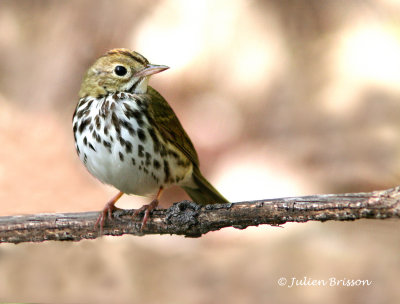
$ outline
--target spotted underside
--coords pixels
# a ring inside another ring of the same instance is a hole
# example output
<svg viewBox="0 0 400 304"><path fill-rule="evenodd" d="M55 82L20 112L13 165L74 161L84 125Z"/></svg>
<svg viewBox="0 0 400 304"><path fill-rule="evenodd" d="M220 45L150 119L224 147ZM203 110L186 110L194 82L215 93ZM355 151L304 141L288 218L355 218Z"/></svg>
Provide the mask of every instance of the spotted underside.
<svg viewBox="0 0 400 304"><path fill-rule="evenodd" d="M161 187L167 187L173 184L184 185L190 183L193 166L186 156L170 143L162 139L159 132L152 123L152 118L149 114L148 105L150 98L147 94L134 94L121 92L99 98L89 97L81 98L76 109L73 120L73 127L76 149L81 160L85 165L89 172L104 183L112 185L124 193L142 195L154 193Z"/></svg>

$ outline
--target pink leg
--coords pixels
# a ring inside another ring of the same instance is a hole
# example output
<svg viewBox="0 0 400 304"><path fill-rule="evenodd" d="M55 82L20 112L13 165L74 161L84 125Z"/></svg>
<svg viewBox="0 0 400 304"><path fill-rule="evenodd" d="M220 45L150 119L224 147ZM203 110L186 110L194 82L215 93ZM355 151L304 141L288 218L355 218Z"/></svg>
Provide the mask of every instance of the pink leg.
<svg viewBox="0 0 400 304"><path fill-rule="evenodd" d="M136 210L135 211L133 214L133 218L134 218L140 213L144 211L145 212L144 215L142 222L141 228L140 230L142 231L146 224L150 216L150 212L156 208L158 206L159 200L158 200L162 192L163 188L161 186L154 200L153 200L148 204L144 205L140 208Z"/></svg>
<svg viewBox="0 0 400 304"><path fill-rule="evenodd" d="M100 234L102 234L105 221L105 220L108 215L108 218L111 222L112 218L112 211L118 208L115 207L116 202L121 198L121 197L124 193L123 192L119 192L116 196L114 196L111 200L107 202L100 214L95 224L95 230L100 223Z"/></svg>

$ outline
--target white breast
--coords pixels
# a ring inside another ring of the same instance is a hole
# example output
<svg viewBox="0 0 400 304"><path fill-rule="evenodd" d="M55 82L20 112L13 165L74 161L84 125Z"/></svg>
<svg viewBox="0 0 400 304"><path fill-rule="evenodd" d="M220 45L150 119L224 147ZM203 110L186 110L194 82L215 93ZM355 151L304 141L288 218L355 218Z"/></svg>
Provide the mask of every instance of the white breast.
<svg viewBox="0 0 400 304"><path fill-rule="evenodd" d="M185 166L177 165L176 157L168 153L172 148L170 144L161 141L159 145L155 145L151 137L158 132L149 125L146 115L140 114L146 102L146 95L140 94L117 93L100 99L88 98L79 102L73 122L76 145L79 157L90 173L104 183L112 185L121 191L130 194L144 195L156 192L160 186L166 187L172 184L184 183L191 177L192 165Z"/></svg>

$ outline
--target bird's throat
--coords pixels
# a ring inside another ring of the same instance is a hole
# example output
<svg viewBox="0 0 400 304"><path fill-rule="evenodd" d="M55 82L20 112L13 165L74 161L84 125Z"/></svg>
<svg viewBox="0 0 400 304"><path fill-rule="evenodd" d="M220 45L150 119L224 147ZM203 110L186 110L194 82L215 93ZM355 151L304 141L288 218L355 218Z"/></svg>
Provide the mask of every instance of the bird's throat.
<svg viewBox="0 0 400 304"><path fill-rule="evenodd" d="M135 79L132 82L132 83L130 87L127 91L133 94L143 94L147 93L148 79L148 77L141 77L143 78Z"/></svg>

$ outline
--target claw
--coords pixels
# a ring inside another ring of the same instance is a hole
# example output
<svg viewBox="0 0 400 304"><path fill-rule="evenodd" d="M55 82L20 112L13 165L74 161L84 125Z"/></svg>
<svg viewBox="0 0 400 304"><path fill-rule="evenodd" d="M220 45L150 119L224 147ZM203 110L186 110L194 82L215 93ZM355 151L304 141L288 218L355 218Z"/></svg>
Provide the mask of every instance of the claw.
<svg viewBox="0 0 400 304"><path fill-rule="evenodd" d="M160 187L157 194L155 199L148 204L144 205L140 208L134 211L132 218L134 219L138 214L144 211L144 215L141 226L140 231L142 231L146 224L150 216L151 211L152 211L158 206L159 200L158 200L160 196L163 189L163 187Z"/></svg>
<svg viewBox="0 0 400 304"><path fill-rule="evenodd" d="M156 198L148 204L144 205L140 208L134 211L132 218L134 219L138 214L144 211L144 215L141 226L140 231L142 231L146 224L150 216L150 212L154 210L158 205L159 202L157 198Z"/></svg>
<svg viewBox="0 0 400 304"><path fill-rule="evenodd" d="M104 234L103 233L103 230L106 217L111 221L112 219L112 211L118 209L115 205L119 198L125 193L121 192L120 192L115 196L108 202L106 204L104 207L95 223L94 228L95 230L99 225L100 227L100 235Z"/></svg>

